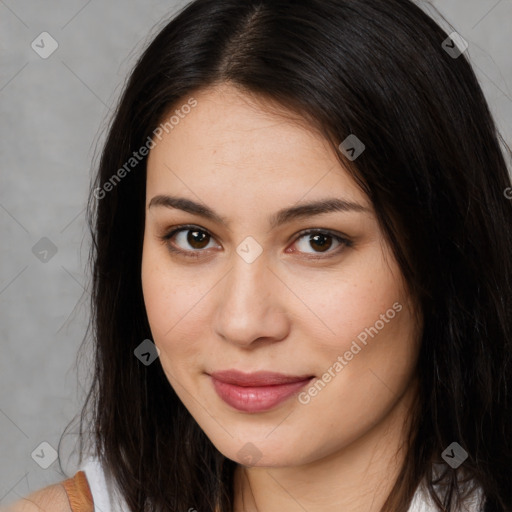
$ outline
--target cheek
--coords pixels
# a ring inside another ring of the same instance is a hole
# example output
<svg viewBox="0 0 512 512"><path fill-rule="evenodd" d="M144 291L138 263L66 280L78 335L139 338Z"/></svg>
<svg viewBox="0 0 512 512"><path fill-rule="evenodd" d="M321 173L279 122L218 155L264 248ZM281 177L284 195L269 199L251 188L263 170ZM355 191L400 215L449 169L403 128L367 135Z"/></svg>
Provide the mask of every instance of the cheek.
<svg viewBox="0 0 512 512"><path fill-rule="evenodd" d="M176 265L171 265L167 255L158 247L144 246L141 272L142 286L145 306L154 342L160 350L162 363L165 368L167 360L176 360L169 356L178 356L182 361L185 357L189 359L199 352L199 344L205 329L204 322L200 322L206 302L201 301L208 289L204 282L198 282L194 278L192 267L188 271L178 270Z"/></svg>
<svg viewBox="0 0 512 512"><path fill-rule="evenodd" d="M343 405L339 412L332 412L342 422L349 421L343 416L349 411L352 418L346 425L348 429L363 425L376 419L390 403L393 396L401 394L413 374L418 352L418 346L415 339L416 329L411 309L412 305L406 293L398 268L390 258L385 259L376 252L367 258L362 259L339 279L331 281L331 286L323 286L331 293L322 295L319 287L308 287L311 309L315 308L318 315L330 329L321 329L326 335L314 337L314 346L309 347L316 361L317 380L302 396L302 403L313 403L319 411L335 402Z"/></svg>
<svg viewBox="0 0 512 512"><path fill-rule="evenodd" d="M405 290L397 266L389 266L384 258L372 258L362 264L334 288L336 292L330 300L318 301L322 306L322 317L334 333L320 340L316 345L320 363L318 380L303 396L303 403L311 401L319 411L335 402L342 405L339 411L333 410L333 414L355 435L359 425L365 425L377 420L392 403L395 396L400 396L413 375L418 352L418 345L415 338L417 332L411 308L412 304Z"/></svg>
<svg viewBox="0 0 512 512"><path fill-rule="evenodd" d="M330 328L327 336L317 336L309 349L316 363L317 378L299 397L300 404L304 404L304 430L316 430L319 439L318 449L328 451L355 439L383 418L407 389L413 375L418 353L418 345L415 341L416 330L409 299L404 290L398 269L388 267L385 260L373 259L330 288L335 292L327 299L320 299L320 293L310 298L319 306L319 315ZM316 419L321 415L325 418L324 424L319 426ZM332 435L332 429L335 424L339 435ZM325 444L320 438L329 440Z"/></svg>
<svg viewBox="0 0 512 512"><path fill-rule="evenodd" d="M317 336L316 346L321 354L322 350L331 357L350 351L355 340L362 348L370 346L369 340L389 338L391 343L397 339L396 335L408 322L407 300L397 266L389 266L381 253L377 250L368 252L365 258L358 258L356 264L352 265L347 261L347 268L342 270L339 275L325 275L323 278L303 281L303 296L307 298L306 304L316 315L315 325L323 326L325 335Z"/></svg>

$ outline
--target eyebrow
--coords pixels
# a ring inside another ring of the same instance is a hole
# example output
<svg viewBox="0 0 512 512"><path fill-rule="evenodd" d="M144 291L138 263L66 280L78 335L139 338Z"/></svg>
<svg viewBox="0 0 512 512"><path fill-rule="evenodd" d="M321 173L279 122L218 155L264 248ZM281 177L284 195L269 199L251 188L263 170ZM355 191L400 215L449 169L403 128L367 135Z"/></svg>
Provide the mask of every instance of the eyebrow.
<svg viewBox="0 0 512 512"><path fill-rule="evenodd" d="M334 212L370 212L369 208L354 202L337 198L326 198L312 202L299 204L291 207L285 208L272 215L269 219L269 225L274 229L285 223L312 216L317 215ZM229 225L228 220L211 209L207 206L196 202L186 198L167 195L156 195L151 200L148 206L148 209L152 207L163 207L177 209L200 216L225 226Z"/></svg>

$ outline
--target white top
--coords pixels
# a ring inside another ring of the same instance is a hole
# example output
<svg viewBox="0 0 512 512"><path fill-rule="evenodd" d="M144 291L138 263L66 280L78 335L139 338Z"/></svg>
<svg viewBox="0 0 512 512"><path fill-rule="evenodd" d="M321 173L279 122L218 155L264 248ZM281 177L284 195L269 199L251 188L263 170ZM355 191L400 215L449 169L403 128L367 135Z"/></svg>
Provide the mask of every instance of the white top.
<svg viewBox="0 0 512 512"><path fill-rule="evenodd" d="M85 460L78 469L85 472L90 488L94 503L95 512L128 512L128 508L125 501L120 495L112 482L107 479L100 463L94 456Z"/></svg>
<svg viewBox="0 0 512 512"><path fill-rule="evenodd" d="M117 491L112 483L107 480L102 468L97 459L93 458L89 458L83 462L79 469L85 472L90 487L94 502L96 512L128 512L128 508L124 500ZM419 486L414 496L408 512L438 512L428 494L423 491L421 486ZM469 504L469 508L462 509L457 512L481 512L482 504L482 492L479 487Z"/></svg>

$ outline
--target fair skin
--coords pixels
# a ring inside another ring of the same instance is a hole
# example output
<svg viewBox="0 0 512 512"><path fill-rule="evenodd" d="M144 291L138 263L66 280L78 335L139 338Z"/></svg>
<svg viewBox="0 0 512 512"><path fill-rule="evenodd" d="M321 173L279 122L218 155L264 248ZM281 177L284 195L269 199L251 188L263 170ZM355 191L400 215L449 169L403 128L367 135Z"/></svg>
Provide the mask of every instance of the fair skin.
<svg viewBox="0 0 512 512"><path fill-rule="evenodd" d="M63 486L57 483L38 490L19 500L5 507L0 507L0 512L72 512L66 492Z"/></svg>
<svg viewBox="0 0 512 512"><path fill-rule="evenodd" d="M255 512L344 510L354 512L378 512L390 491L403 458L403 432L416 391L415 367L418 355L417 328L410 299L395 260L379 226L372 205L340 163L331 147L317 132L276 113L228 84L194 93L197 105L151 148L147 165L146 214L141 275L145 303L154 342L160 351L160 361L171 386L220 453L240 464L235 475L235 512ZM216 394L209 373L233 368L245 372L264 370L293 375L312 375L319 380L331 368L331 380L305 404L295 396L264 412L242 412L230 406ZM358 204L363 208L309 215L272 226L269 218L281 209L327 198L338 198ZM149 203L156 195L172 195L200 203L226 219L227 224L179 209ZM364 330L377 325L378 334L368 337L368 343L332 377L332 367ZM342 235L352 242L347 246L329 234L318 243L299 232L313 228ZM254 252L256 245L244 245L248 236L255 240L262 253L250 263L236 252L239 246ZM392 320L375 324L396 303L402 306ZM193 224L164 242L160 238L183 224ZM249 448L258 455L250 465L240 458ZM169 246L199 257L191 258L169 251Z"/></svg>
<svg viewBox="0 0 512 512"><path fill-rule="evenodd" d="M160 351L160 361L171 386L217 449L230 459L240 463L235 474L235 512L317 512L334 509L349 512L378 512L394 484L403 456L404 433L416 391L415 367L419 348L412 303L395 260L379 226L371 203L345 170L326 141L308 126L267 110L268 104L256 102L231 86L225 85L193 94L198 104L151 148L147 164L146 213L141 275L145 304L154 342ZM317 392L309 386L296 395L265 412L240 412L217 396L208 373L234 368L246 372L264 370L293 375L312 375L326 384ZM358 204L360 208L295 218L272 228L269 217L282 209L332 197ZM228 225L174 208L149 204L156 195L172 195L198 202L225 218ZM236 250L250 236L263 252L249 264ZM317 242L298 232L313 229L332 232L350 240L349 246L328 235ZM350 357L351 345L376 325L377 331ZM197 228L181 231L165 242L159 238L182 224L191 224ZM258 455L251 465L242 456L249 442ZM199 255L197 259L170 252L170 246ZM344 363L341 371L332 370L340 355Z"/></svg>

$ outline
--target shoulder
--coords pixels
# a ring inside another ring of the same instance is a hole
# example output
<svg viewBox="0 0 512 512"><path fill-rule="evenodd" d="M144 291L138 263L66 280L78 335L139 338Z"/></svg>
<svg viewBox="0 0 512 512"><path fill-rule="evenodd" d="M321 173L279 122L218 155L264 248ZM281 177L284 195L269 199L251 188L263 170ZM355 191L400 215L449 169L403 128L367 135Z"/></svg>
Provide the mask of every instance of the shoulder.
<svg viewBox="0 0 512 512"><path fill-rule="evenodd" d="M57 483L38 490L4 508L0 508L0 512L39 512L43 511L54 512L72 512L66 491L61 483Z"/></svg>

